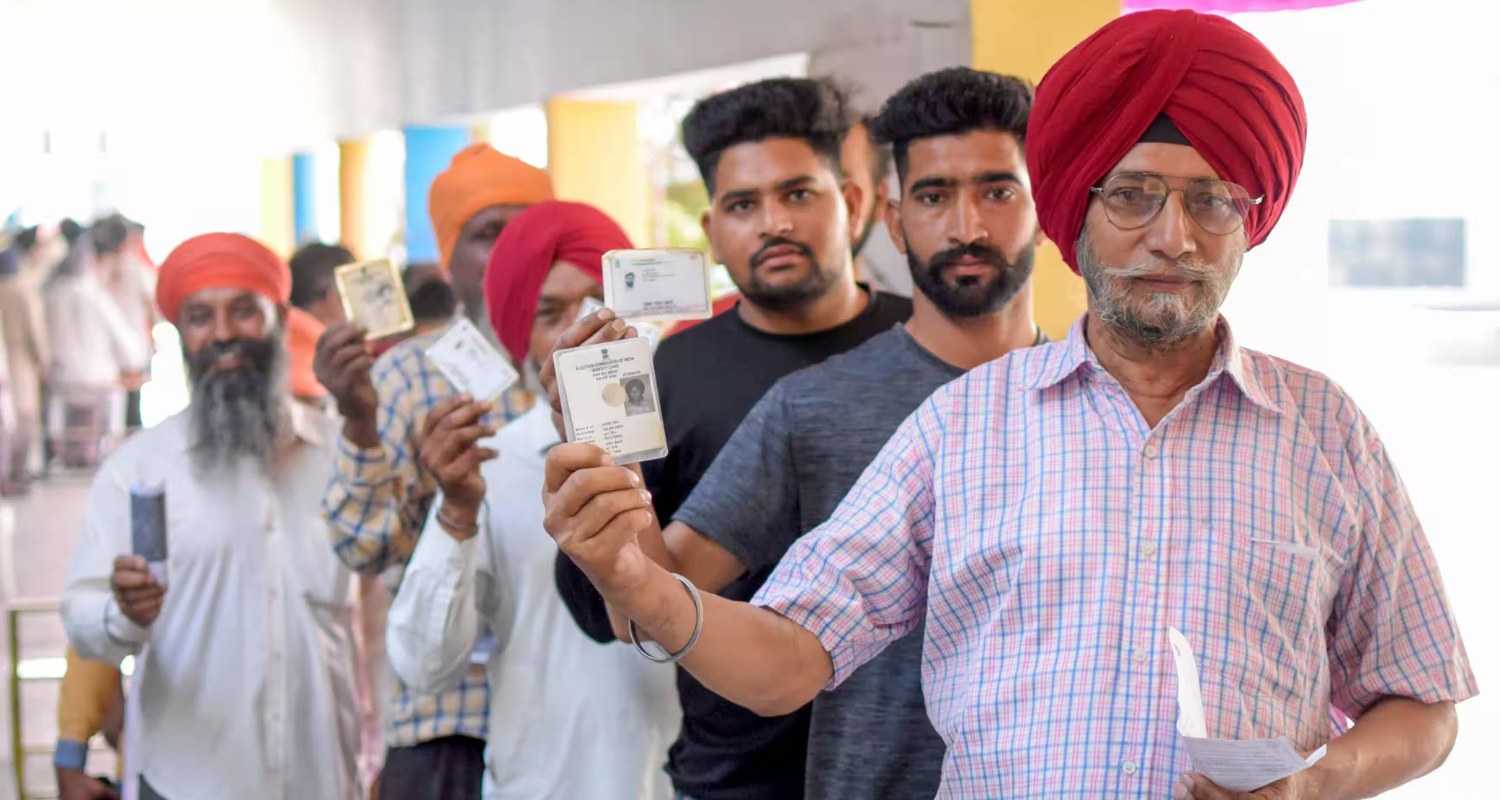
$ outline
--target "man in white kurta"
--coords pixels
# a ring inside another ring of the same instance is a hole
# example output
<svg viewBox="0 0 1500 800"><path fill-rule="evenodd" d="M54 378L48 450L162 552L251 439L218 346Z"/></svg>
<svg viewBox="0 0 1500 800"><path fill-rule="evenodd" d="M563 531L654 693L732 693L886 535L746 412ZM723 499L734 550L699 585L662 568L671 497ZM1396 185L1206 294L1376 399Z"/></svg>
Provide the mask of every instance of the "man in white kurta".
<svg viewBox="0 0 1500 800"><path fill-rule="evenodd" d="M361 794L355 767L358 740L351 627L350 577L328 548L318 502L333 468L334 423L289 401L282 336L288 277L281 261L253 240L229 234L211 234L184 242L162 266L157 303L181 331L193 385L193 404L185 411L131 438L103 464L90 491L85 524L64 596L63 615L70 641L84 657L115 663L130 654L138 657L127 705L127 798L355 798ZM166 493L167 574L154 578L132 551L130 493L134 487L159 487Z"/></svg>
<svg viewBox="0 0 1500 800"><path fill-rule="evenodd" d="M487 662L490 705L483 797L510 800L545 798L624 800L670 798L670 785L663 768L682 719L671 665L650 664L626 647L596 644L572 620L553 582L557 547L543 535L541 494L545 453L560 441L547 403L540 403L496 433L479 422L487 406L454 398L433 408L428 417L421 458L442 489L406 571L388 619L387 648L392 665L405 684L421 692L435 692L461 679L480 631L487 625L496 642ZM585 298L599 296L602 253L631 245L618 226L597 209L577 203L545 202L513 218L497 241L484 279L495 332L517 362L547 363L558 334L577 316ZM527 295L530 303L506 302L496 293L503 289ZM522 314L524 319L501 330L506 314Z"/></svg>
<svg viewBox="0 0 1500 800"><path fill-rule="evenodd" d="M485 798L588 798L598 800L670 797L670 784L662 768L681 721L671 666L650 664L626 647L600 645L584 635L571 618L553 583L556 546L543 536L541 495L544 453L559 441L546 404L539 404L485 443L501 454L481 468L489 489L478 536L460 543L433 518L422 533L388 620L387 646L392 665L404 682L422 692L436 692L460 680L482 625L487 622L497 641L488 661L492 719L486 751Z"/></svg>

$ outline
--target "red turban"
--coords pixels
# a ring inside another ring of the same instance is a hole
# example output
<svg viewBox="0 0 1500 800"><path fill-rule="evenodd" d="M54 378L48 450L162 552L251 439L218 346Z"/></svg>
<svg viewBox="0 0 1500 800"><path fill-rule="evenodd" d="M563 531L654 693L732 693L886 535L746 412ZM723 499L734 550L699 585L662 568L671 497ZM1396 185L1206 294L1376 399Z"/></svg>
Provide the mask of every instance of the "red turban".
<svg viewBox="0 0 1500 800"><path fill-rule="evenodd" d="M289 358L290 387L294 397L309 399L320 399L326 396L327 392L317 379L313 367L317 341L325 329L324 324L301 308L292 307L287 310L285 344Z"/></svg>
<svg viewBox="0 0 1500 800"><path fill-rule="evenodd" d="M602 283L602 256L607 250L632 248L629 238L615 221L595 207L575 202L549 201L533 205L506 224L492 251L484 276L485 293L489 316L497 338L519 365L527 354L540 289L548 273L557 261L566 261Z"/></svg>
<svg viewBox="0 0 1500 800"><path fill-rule="evenodd" d="M208 288L236 288L260 293L279 305L287 305L290 296L291 278L288 266L268 248L247 236L231 233L209 233L190 238L176 247L161 265L157 277L156 302L163 315L175 324L181 304L190 295Z"/></svg>
<svg viewBox="0 0 1500 800"><path fill-rule="evenodd" d="M1075 247L1091 197L1089 190L1109 172L1163 113L1223 179L1243 185L1253 197L1265 195L1264 203L1250 209L1244 226L1251 247L1264 240L1279 218L1297 180L1306 140L1306 114L1299 91L1289 73L1260 41L1228 19L1185 10L1136 12L1114 20L1069 51L1048 72L1037 88L1027 131L1026 152L1040 225L1076 272Z"/></svg>

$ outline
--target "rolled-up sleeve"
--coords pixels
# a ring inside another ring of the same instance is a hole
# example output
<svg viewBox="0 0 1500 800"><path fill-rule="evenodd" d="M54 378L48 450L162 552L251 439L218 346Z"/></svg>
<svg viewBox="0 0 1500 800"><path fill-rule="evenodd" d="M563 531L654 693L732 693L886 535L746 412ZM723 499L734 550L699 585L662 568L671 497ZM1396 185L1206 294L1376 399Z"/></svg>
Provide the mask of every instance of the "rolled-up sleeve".
<svg viewBox="0 0 1500 800"><path fill-rule="evenodd" d="M1328 628L1331 690L1334 705L1354 718L1385 696L1407 697L1426 702L1461 701L1477 694L1477 685L1431 548L1406 491L1383 446L1367 422L1360 420L1352 461L1354 479L1360 487L1360 517L1352 550L1352 561L1341 580Z"/></svg>
<svg viewBox="0 0 1500 800"><path fill-rule="evenodd" d="M131 552L129 537L129 495L126 481L109 461L97 474L89 491L84 523L63 595L62 616L70 644L85 658L117 665L125 656L137 654L150 637L150 631L127 619L116 602L110 586L114 558Z"/></svg>
<svg viewBox="0 0 1500 800"><path fill-rule="evenodd" d="M877 656L886 646L915 629L925 614L934 508L932 485L936 446L942 423L934 398L930 399L902 425L863 474L827 522L797 540L752 602L782 615L816 635L833 661L833 674L827 688L834 689L862 665Z"/></svg>
<svg viewBox="0 0 1500 800"><path fill-rule="evenodd" d="M406 686L419 693L435 693L456 685L466 673L481 626L481 607L487 587L493 585L489 573L487 509L480 512L480 531L476 537L460 542L441 528L432 514L407 567L401 588L394 598L387 622L387 648L392 667Z"/></svg>

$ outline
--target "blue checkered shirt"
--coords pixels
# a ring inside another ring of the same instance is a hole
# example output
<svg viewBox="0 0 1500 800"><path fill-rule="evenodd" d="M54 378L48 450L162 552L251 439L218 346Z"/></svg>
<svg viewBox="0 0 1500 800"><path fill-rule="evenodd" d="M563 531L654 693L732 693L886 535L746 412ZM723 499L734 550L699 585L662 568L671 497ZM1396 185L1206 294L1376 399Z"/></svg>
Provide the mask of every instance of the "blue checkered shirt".
<svg viewBox="0 0 1500 800"><path fill-rule="evenodd" d="M324 494L323 507L336 553L352 571L382 575L393 593L399 591L401 579L438 488L436 479L422 467L417 456L419 436L430 409L459 392L424 354L426 350L447 328L409 338L380 356L370 373L379 399L376 419L381 446L365 450L340 437L337 469ZM435 695L422 695L409 691L398 679L386 718L385 735L389 746L409 746L455 734L486 738L489 696L483 661L478 658L456 687ZM501 396L494 423L510 422L530 407L530 397L523 391L515 388Z"/></svg>

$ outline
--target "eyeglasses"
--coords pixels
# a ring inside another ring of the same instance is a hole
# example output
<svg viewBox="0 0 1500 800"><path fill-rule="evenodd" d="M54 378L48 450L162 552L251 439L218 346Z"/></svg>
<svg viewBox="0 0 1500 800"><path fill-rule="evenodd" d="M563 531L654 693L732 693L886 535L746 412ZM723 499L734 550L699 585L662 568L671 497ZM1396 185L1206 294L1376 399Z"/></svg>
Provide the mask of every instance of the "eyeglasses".
<svg viewBox="0 0 1500 800"><path fill-rule="evenodd" d="M1114 225L1123 230L1139 229L1151 223L1158 215L1172 193L1181 192L1186 211L1204 231L1216 235L1228 235L1240 230L1250 208L1262 204L1265 195L1252 198L1244 187L1234 183L1215 179L1171 179L1155 173L1125 172L1110 176L1102 185L1091 187L1090 192L1100 196L1107 216Z"/></svg>

